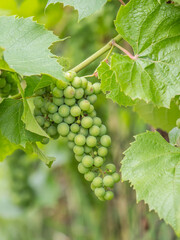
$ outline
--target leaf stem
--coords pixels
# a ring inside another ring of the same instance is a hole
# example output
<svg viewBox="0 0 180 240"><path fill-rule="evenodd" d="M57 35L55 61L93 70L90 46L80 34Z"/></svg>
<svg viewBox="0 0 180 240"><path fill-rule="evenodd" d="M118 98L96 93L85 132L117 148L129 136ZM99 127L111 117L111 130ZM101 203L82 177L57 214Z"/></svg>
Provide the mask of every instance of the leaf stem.
<svg viewBox="0 0 180 240"><path fill-rule="evenodd" d="M139 56L137 55L133 56L135 55L133 55L127 50L119 45L114 41L112 43L113 47L114 46L121 50L123 52L133 60L137 60Z"/></svg>
<svg viewBox="0 0 180 240"><path fill-rule="evenodd" d="M13 96L11 96L11 99L18 99L22 98L21 93L19 93Z"/></svg>
<svg viewBox="0 0 180 240"><path fill-rule="evenodd" d="M111 49L112 45L113 45L112 43L120 41L123 38L119 35L116 36L116 37L111 40L103 47L96 52L88 58L72 69L71 70L76 72L76 73L82 70L83 69L98 58L106 52Z"/></svg>
<svg viewBox="0 0 180 240"><path fill-rule="evenodd" d="M119 1L122 5L126 5L123 0L119 0Z"/></svg>

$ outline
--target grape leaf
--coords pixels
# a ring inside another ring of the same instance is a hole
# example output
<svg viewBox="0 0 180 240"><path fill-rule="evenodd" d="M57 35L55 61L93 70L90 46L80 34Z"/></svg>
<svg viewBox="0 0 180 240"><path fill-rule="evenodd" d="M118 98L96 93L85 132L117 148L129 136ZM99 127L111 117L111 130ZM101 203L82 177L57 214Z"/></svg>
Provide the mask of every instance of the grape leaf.
<svg viewBox="0 0 180 240"><path fill-rule="evenodd" d="M63 3L65 7L66 6L69 5L74 7L79 13L79 20L80 20L86 17L91 15L98 10L101 9L106 2L108 0L93 0L89 1L85 0L48 0L46 7L47 7L51 4L59 3Z"/></svg>
<svg viewBox="0 0 180 240"><path fill-rule="evenodd" d="M42 140L42 137L38 135L28 131L25 129L25 125L22 121L21 119L23 112L23 102L20 100L8 99L4 99L0 105L0 127L2 135L6 137L9 141L16 144L20 144L24 145L27 141L33 142Z"/></svg>
<svg viewBox="0 0 180 240"><path fill-rule="evenodd" d="M109 65L105 62L102 62L100 66L99 66L97 70L99 79L101 79L101 88L104 93L109 92L106 96L116 102L120 105L129 106L133 104L133 102L131 98L127 96L121 91L119 82L116 82L116 78L115 73L111 70Z"/></svg>
<svg viewBox="0 0 180 240"><path fill-rule="evenodd" d="M169 140L172 145L175 145L180 146L180 129L176 127L172 129L169 133Z"/></svg>
<svg viewBox="0 0 180 240"><path fill-rule="evenodd" d="M35 22L30 18L16 18L13 16L0 16L0 46L5 49L4 52L4 58L10 68L14 69L18 73L24 76L36 75L43 74L47 74L52 76L58 79L65 81L62 70L61 66L57 62L56 58L52 57L55 56L50 52L49 48L52 43L59 40L59 38L49 31L44 28L44 26L39 24ZM2 67L0 64L0 68Z"/></svg>
<svg viewBox="0 0 180 240"><path fill-rule="evenodd" d="M176 102L172 101L169 109L167 108L162 107L160 108L155 107L152 103L146 104L145 102L141 101L137 101L135 107L134 105L134 109L145 122L156 128L159 128L165 131L169 132L172 128L176 126L176 121L180 116L179 108L178 107L175 103Z"/></svg>
<svg viewBox="0 0 180 240"><path fill-rule="evenodd" d="M7 156L12 154L18 147L18 146L8 141L1 133L0 131L0 161L3 161Z"/></svg>
<svg viewBox="0 0 180 240"><path fill-rule="evenodd" d="M161 5L157 0L132 0L125 6L121 6L115 22L116 28L121 35L132 47L137 58L138 59L130 59L129 57L116 54L112 58L111 68L116 72L117 78L121 85L122 90L133 99L139 98L144 100L147 102L152 102L161 107L169 107L172 98L180 93L180 67L179 69L180 61L180 33L179 29L180 21L180 8L176 7L172 4L168 4L163 0Z"/></svg>
<svg viewBox="0 0 180 240"><path fill-rule="evenodd" d="M133 186L136 191L137 197L137 201L144 200L149 206L150 210L155 210L161 218L162 218L173 227L177 234L180 235L180 166L180 149L171 145L162 138L158 132L146 132L135 137L136 141L132 143L131 147L125 152L125 156L122 162L121 172L123 181L129 181Z"/></svg>

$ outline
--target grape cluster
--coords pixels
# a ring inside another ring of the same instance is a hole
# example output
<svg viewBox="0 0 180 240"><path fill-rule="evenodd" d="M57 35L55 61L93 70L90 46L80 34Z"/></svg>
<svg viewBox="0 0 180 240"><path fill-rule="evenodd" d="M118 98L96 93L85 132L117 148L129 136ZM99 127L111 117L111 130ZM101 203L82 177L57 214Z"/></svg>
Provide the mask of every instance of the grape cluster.
<svg viewBox="0 0 180 240"><path fill-rule="evenodd" d="M0 97L4 98L9 96L10 95L12 96L18 93L18 90L17 85L15 79L15 73L8 72L6 71L1 71L0 69Z"/></svg>
<svg viewBox="0 0 180 240"><path fill-rule="evenodd" d="M34 191L29 184L29 177L31 173L32 168L32 164L27 157L25 153L21 150L16 150L11 156L7 157L7 161L8 165L9 173L10 184L12 197L13 202L21 207L28 207L33 204L34 196Z"/></svg>
<svg viewBox="0 0 180 240"><path fill-rule="evenodd" d="M108 164L102 169L105 159L108 154L108 148L111 144L111 138L107 134L106 126L102 122L100 118L96 116L96 112L93 105L97 101L97 96L100 92L100 83L95 83L93 84L83 77L78 77L72 72L66 73L66 78L69 82L66 87L62 87L59 81L49 87L38 90L34 99L34 106L35 104L34 114L36 119L39 124L51 138L57 139L60 136L67 137L69 149L73 149L75 155L75 159L79 162L78 167L78 171L82 174L84 174L84 178L91 183L91 188L95 193L96 196L101 200L111 200L115 194L110 190L114 185L114 184L120 180L119 174L116 172L116 168L114 164ZM48 138L44 138L42 143L46 144L49 140Z"/></svg>

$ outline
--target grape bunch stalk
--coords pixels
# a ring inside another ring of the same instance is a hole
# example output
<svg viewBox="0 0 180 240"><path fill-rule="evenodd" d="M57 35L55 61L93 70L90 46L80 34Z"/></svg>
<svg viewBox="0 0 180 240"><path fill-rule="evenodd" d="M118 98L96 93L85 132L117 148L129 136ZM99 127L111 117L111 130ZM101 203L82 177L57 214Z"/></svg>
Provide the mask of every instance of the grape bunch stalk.
<svg viewBox="0 0 180 240"><path fill-rule="evenodd" d="M35 117L38 123L50 137L56 139L60 136L68 138L68 145L70 149L72 149L75 155L75 159L79 162L78 167L78 171L82 174L84 174L84 178L91 183L91 188L100 201L110 200L114 197L114 193L111 190L116 182L120 181L120 177L116 170L115 164L109 163L104 166L105 160L108 154L108 148L111 144L111 139L107 132L106 126L102 122L100 118L96 116L96 112L93 105L97 101L97 96L100 92L100 83L95 83L93 84L84 77L77 77L74 72L67 72L65 76L69 83L64 88L59 80L48 87L40 89L35 93L34 103L35 107L34 112ZM43 144L48 144L49 139L45 137L42 141Z"/></svg>
<svg viewBox="0 0 180 240"><path fill-rule="evenodd" d="M0 70L0 96L1 98L5 98L11 95L12 96L18 93L18 88L16 83L15 78L16 73L12 73L7 71L4 71Z"/></svg>

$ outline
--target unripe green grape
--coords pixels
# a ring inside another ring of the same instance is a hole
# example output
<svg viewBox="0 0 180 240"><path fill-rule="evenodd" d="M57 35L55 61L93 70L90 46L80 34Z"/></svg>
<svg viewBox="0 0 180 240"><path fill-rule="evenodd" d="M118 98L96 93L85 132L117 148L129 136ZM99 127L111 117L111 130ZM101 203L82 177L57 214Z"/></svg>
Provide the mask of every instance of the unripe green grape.
<svg viewBox="0 0 180 240"><path fill-rule="evenodd" d="M36 116L36 120L40 126L43 126L45 121L44 117L40 116Z"/></svg>
<svg viewBox="0 0 180 240"><path fill-rule="evenodd" d="M65 97L70 99L74 97L75 95L75 90L72 86L68 86L64 91L64 95Z"/></svg>
<svg viewBox="0 0 180 240"><path fill-rule="evenodd" d="M48 110L49 105L51 105L51 102L47 101L44 101L44 107L46 110L47 112Z"/></svg>
<svg viewBox="0 0 180 240"><path fill-rule="evenodd" d="M99 94L101 91L101 84L97 82L93 84L94 92L95 94Z"/></svg>
<svg viewBox="0 0 180 240"><path fill-rule="evenodd" d="M6 82L5 78L0 78L0 88L4 88L6 84Z"/></svg>
<svg viewBox="0 0 180 240"><path fill-rule="evenodd" d="M84 166L88 168L88 167L92 167L93 166L93 162L94 162L92 157L88 155L85 155L82 160L82 162L83 166Z"/></svg>
<svg viewBox="0 0 180 240"><path fill-rule="evenodd" d="M92 182L95 177L95 173L91 171L89 172L87 172L84 176L84 177L86 180L91 182L91 180Z"/></svg>
<svg viewBox="0 0 180 240"><path fill-rule="evenodd" d="M75 133L79 132L80 127L79 126L79 125L75 123L70 126L72 127L70 127L72 132Z"/></svg>
<svg viewBox="0 0 180 240"><path fill-rule="evenodd" d="M81 162L84 156L85 155L75 155L75 159L79 162Z"/></svg>
<svg viewBox="0 0 180 240"><path fill-rule="evenodd" d="M102 186L103 185L103 181L101 177L95 177L92 183L96 188L98 188Z"/></svg>
<svg viewBox="0 0 180 240"><path fill-rule="evenodd" d="M83 95L84 95L84 91L83 88L78 88L77 90L76 88L75 97L77 99L82 99Z"/></svg>
<svg viewBox="0 0 180 240"><path fill-rule="evenodd" d="M35 106L35 107L40 108L42 108L44 105L44 99L41 97L35 97L33 101Z"/></svg>
<svg viewBox="0 0 180 240"><path fill-rule="evenodd" d="M178 120L177 118L176 125L179 129L180 127L180 117Z"/></svg>
<svg viewBox="0 0 180 240"><path fill-rule="evenodd" d="M51 124L50 121L46 120L44 124L45 129L46 128L50 127Z"/></svg>
<svg viewBox="0 0 180 240"><path fill-rule="evenodd" d="M53 96L57 98L59 98L63 97L63 90L61 90L57 87L55 87L52 92Z"/></svg>
<svg viewBox="0 0 180 240"><path fill-rule="evenodd" d="M36 90L35 93L36 96L45 94L45 88L43 88Z"/></svg>
<svg viewBox="0 0 180 240"><path fill-rule="evenodd" d="M72 82L72 86L75 88L80 88L81 86L81 84L82 82L80 77L75 77Z"/></svg>
<svg viewBox="0 0 180 240"><path fill-rule="evenodd" d="M96 117L96 111L94 109L90 114L89 112L89 117L93 118Z"/></svg>
<svg viewBox="0 0 180 240"><path fill-rule="evenodd" d="M48 144L49 142L49 138L44 137L41 141L42 144Z"/></svg>
<svg viewBox="0 0 180 240"><path fill-rule="evenodd" d="M4 88L2 90L3 93L9 93L11 89L11 84L7 83L9 84L6 84Z"/></svg>
<svg viewBox="0 0 180 240"><path fill-rule="evenodd" d="M75 136L74 141L76 145L83 146L85 144L86 140L86 139L83 135L79 134Z"/></svg>
<svg viewBox="0 0 180 240"><path fill-rule="evenodd" d="M105 193L105 189L102 187L98 188L96 188L94 192L97 197L104 197Z"/></svg>
<svg viewBox="0 0 180 240"><path fill-rule="evenodd" d="M53 121L53 115L55 114L48 114L49 119Z"/></svg>
<svg viewBox="0 0 180 240"><path fill-rule="evenodd" d="M97 156L97 157L94 158L94 166L99 168L100 167L102 166L104 161L102 157Z"/></svg>
<svg viewBox="0 0 180 240"><path fill-rule="evenodd" d="M111 140L110 136L106 135L103 135L100 139L100 141L101 145L105 147L109 147L111 144Z"/></svg>
<svg viewBox="0 0 180 240"><path fill-rule="evenodd" d="M100 127L100 134L99 135L101 136L106 134L107 130L106 126L102 124Z"/></svg>
<svg viewBox="0 0 180 240"><path fill-rule="evenodd" d="M70 112L72 116L76 117L81 115L81 108L80 110L79 106L73 106L72 108L71 106Z"/></svg>
<svg viewBox="0 0 180 240"><path fill-rule="evenodd" d="M59 98L53 97L53 103L58 106L60 106L64 103L64 99L63 98Z"/></svg>
<svg viewBox="0 0 180 240"><path fill-rule="evenodd" d="M69 115L70 111L70 108L66 105L64 104L60 106L58 111L60 116L63 117L67 117Z"/></svg>
<svg viewBox="0 0 180 240"><path fill-rule="evenodd" d="M94 91L94 89L92 83L88 81L87 88L86 86L85 93L87 95L92 95Z"/></svg>
<svg viewBox="0 0 180 240"><path fill-rule="evenodd" d="M75 145L73 149L73 152L77 155L83 155L84 153L84 148L80 146Z"/></svg>
<svg viewBox="0 0 180 240"><path fill-rule="evenodd" d="M93 123L93 119L92 118L87 116L88 117L84 117L81 121L81 123L82 127L86 128L90 128L91 127Z"/></svg>
<svg viewBox="0 0 180 240"><path fill-rule="evenodd" d="M104 186L109 187L113 187L114 185L114 180L112 176L108 175L103 178L103 182Z"/></svg>
<svg viewBox="0 0 180 240"><path fill-rule="evenodd" d="M71 124L75 122L75 117L74 117L70 115L68 117L64 118L64 122L69 123L67 124Z"/></svg>
<svg viewBox="0 0 180 240"><path fill-rule="evenodd" d="M69 142L70 141L73 141L76 135L75 133L71 132L70 132L67 137L68 137Z"/></svg>
<svg viewBox="0 0 180 240"><path fill-rule="evenodd" d="M106 165L106 169L107 169L109 173L114 173L116 170L116 166L113 164L110 163Z"/></svg>
<svg viewBox="0 0 180 240"><path fill-rule="evenodd" d="M98 126L94 125L89 129L90 136L91 135L97 137L100 133L100 128Z"/></svg>
<svg viewBox="0 0 180 240"><path fill-rule="evenodd" d="M96 188L92 182L90 186L92 190L93 192Z"/></svg>
<svg viewBox="0 0 180 240"><path fill-rule="evenodd" d="M89 113L89 114L93 112L94 110L94 106L90 104L90 106L88 110L87 109L87 113Z"/></svg>
<svg viewBox="0 0 180 240"><path fill-rule="evenodd" d="M98 117L94 117L93 120L93 124L99 126L100 127L102 123L102 120Z"/></svg>
<svg viewBox="0 0 180 240"><path fill-rule="evenodd" d="M65 101L65 104L69 106L73 106L76 102L76 99L74 98L65 98L64 103Z"/></svg>
<svg viewBox="0 0 180 240"><path fill-rule="evenodd" d="M100 147L98 150L98 155L102 157L103 157L107 156L108 152L107 148L105 147Z"/></svg>
<svg viewBox="0 0 180 240"><path fill-rule="evenodd" d="M120 175L117 173L113 173L112 176L115 183L119 182L120 180Z"/></svg>
<svg viewBox="0 0 180 240"><path fill-rule="evenodd" d="M72 81L76 75L76 72L73 71L69 71L65 73L65 77L69 82L73 82Z"/></svg>
<svg viewBox="0 0 180 240"><path fill-rule="evenodd" d="M107 191L104 196L104 199L107 200L112 200L114 196L114 193L111 191Z"/></svg>
<svg viewBox="0 0 180 240"><path fill-rule="evenodd" d="M34 111L34 115L37 116L42 116L42 113L40 109L39 108L35 108Z"/></svg>
<svg viewBox="0 0 180 240"><path fill-rule="evenodd" d="M57 130L60 135L64 137L68 135L69 131L69 127L67 123L61 123L57 126Z"/></svg>
<svg viewBox="0 0 180 240"><path fill-rule="evenodd" d="M92 152L92 148L87 146L84 146L84 152L87 154L91 152Z"/></svg>
<svg viewBox="0 0 180 240"><path fill-rule="evenodd" d="M88 111L90 107L90 102L87 100L82 100L79 104L80 108L84 111Z"/></svg>
<svg viewBox="0 0 180 240"><path fill-rule="evenodd" d="M79 133L85 136L85 137L88 136L89 132L88 133L88 129L81 127L80 128Z"/></svg>
<svg viewBox="0 0 180 240"><path fill-rule="evenodd" d="M104 197L99 197L97 198L101 201L105 201Z"/></svg>
<svg viewBox="0 0 180 240"><path fill-rule="evenodd" d="M58 108L57 105L53 104L55 103L50 103L48 107L48 112L53 114L53 113L57 112Z"/></svg>
<svg viewBox="0 0 180 240"><path fill-rule="evenodd" d="M47 133L51 136L53 136L57 134L57 130L55 126L51 126L47 129Z"/></svg>
<svg viewBox="0 0 180 240"><path fill-rule="evenodd" d="M94 94L93 94L89 96L88 95L87 100L92 104L94 104L97 100L97 96Z"/></svg>
<svg viewBox="0 0 180 240"><path fill-rule="evenodd" d="M62 90L66 87L67 87L68 84L66 82L57 80L56 83L57 88L61 90Z"/></svg>
<svg viewBox="0 0 180 240"><path fill-rule="evenodd" d="M58 124L62 122L63 120L63 118L59 115L60 114L56 112L56 113L53 114L52 118L54 122Z"/></svg>
<svg viewBox="0 0 180 240"><path fill-rule="evenodd" d="M81 77L81 85L83 89L84 87L84 90L87 86L88 82L86 78L85 77Z"/></svg>
<svg viewBox="0 0 180 240"><path fill-rule="evenodd" d="M89 170L89 169L85 167L84 166L82 163L79 163L78 166L78 170L81 174L85 174L90 171Z"/></svg>
<svg viewBox="0 0 180 240"><path fill-rule="evenodd" d="M50 137L53 138L55 140L57 140L59 137L60 136L58 132L54 135Z"/></svg>
<svg viewBox="0 0 180 240"><path fill-rule="evenodd" d="M92 148L96 146L97 145L97 141L96 137L92 136L88 136L86 140L86 142L87 146L92 147Z"/></svg>
<svg viewBox="0 0 180 240"><path fill-rule="evenodd" d="M70 141L68 141L68 147L72 150L74 148L75 144L74 142Z"/></svg>

